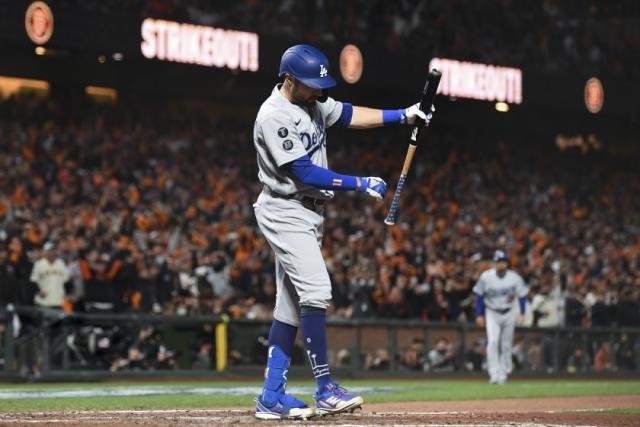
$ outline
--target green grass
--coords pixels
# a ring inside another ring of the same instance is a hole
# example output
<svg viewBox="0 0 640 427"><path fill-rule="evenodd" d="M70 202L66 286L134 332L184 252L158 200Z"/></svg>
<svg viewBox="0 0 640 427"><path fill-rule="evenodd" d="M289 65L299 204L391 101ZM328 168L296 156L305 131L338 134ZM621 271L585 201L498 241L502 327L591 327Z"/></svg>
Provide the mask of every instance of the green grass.
<svg viewBox="0 0 640 427"><path fill-rule="evenodd" d="M355 380L345 381L344 385L351 386L393 388L390 392L364 394L365 400L370 403L385 402L436 400L465 400L511 398L551 397L606 395L640 395L640 381L621 380L617 381L567 380L514 380L503 386L489 385L486 381L474 380L425 380ZM140 396L76 397L13 399L0 399L0 411L17 410L25 411L44 410L155 409L186 408L253 407L253 396L205 395L177 395ZM93 389L117 389L131 386L148 388L179 387L222 387L259 386L259 382L237 382L221 381L208 383L201 382L195 383L184 382L176 383L109 383L0 385L0 392L15 391L80 390ZM313 386L311 382L294 382L290 386ZM634 412L623 413L640 413L639 409L631 408ZM311 396L299 396L309 400Z"/></svg>

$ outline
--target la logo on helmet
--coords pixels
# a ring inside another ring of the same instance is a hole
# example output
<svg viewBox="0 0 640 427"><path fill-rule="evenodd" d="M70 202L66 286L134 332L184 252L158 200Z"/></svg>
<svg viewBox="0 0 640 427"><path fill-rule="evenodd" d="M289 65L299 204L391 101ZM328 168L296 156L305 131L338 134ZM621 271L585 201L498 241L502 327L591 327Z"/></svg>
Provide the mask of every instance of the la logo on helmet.
<svg viewBox="0 0 640 427"><path fill-rule="evenodd" d="M326 77L328 72L328 71L323 64L320 64L320 77Z"/></svg>

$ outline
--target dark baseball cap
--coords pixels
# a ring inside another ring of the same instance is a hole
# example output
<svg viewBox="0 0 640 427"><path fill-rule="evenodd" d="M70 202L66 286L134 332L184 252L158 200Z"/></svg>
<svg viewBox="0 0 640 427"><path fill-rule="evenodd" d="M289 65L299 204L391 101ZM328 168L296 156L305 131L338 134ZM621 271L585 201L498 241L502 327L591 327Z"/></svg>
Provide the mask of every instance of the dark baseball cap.
<svg viewBox="0 0 640 427"><path fill-rule="evenodd" d="M502 250L496 250L494 254L493 259L494 262L505 261L509 261L509 258L506 252Z"/></svg>

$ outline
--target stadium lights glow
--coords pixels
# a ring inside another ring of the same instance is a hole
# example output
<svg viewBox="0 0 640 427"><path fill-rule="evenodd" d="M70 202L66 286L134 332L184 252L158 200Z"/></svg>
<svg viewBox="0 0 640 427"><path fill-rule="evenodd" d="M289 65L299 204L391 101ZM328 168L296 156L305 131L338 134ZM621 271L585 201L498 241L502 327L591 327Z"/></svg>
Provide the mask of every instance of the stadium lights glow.
<svg viewBox="0 0 640 427"><path fill-rule="evenodd" d="M106 62L106 57L104 55L100 55L97 60L98 60L98 62L102 64Z"/></svg>
<svg viewBox="0 0 640 427"><path fill-rule="evenodd" d="M119 61L123 60L123 54L118 52L117 52L113 54L112 57L114 61Z"/></svg>
<svg viewBox="0 0 640 427"><path fill-rule="evenodd" d="M362 75L363 69L363 58L360 49L356 46L352 44L347 44L342 50L339 58L340 66L340 70L343 78L348 84L353 84L358 82Z"/></svg>
<svg viewBox="0 0 640 427"><path fill-rule="evenodd" d="M510 108L508 103L502 102L497 102L495 105L495 109L499 112L508 112Z"/></svg>
<svg viewBox="0 0 640 427"><path fill-rule="evenodd" d="M512 104L522 104L522 70L518 68L504 67L500 66L458 61L444 58L432 58L428 69L437 69L442 72L442 76L437 93L452 97L465 98L490 101L506 102Z"/></svg>
<svg viewBox="0 0 640 427"><path fill-rule="evenodd" d="M45 55L46 51L46 49L45 48L41 46L37 46L35 49L35 54L40 56Z"/></svg>
<svg viewBox="0 0 640 427"><path fill-rule="evenodd" d="M36 44L41 45L49 41L54 31L54 18L50 7L44 1L33 1L27 9L25 16L25 29L29 38Z"/></svg>
<svg viewBox="0 0 640 427"><path fill-rule="evenodd" d="M117 91L113 88L108 87L90 86L85 86L85 92L88 96L100 99L108 100L114 103L117 99Z"/></svg>
<svg viewBox="0 0 640 427"><path fill-rule="evenodd" d="M42 80L38 80L19 78L4 76L0 76L0 99L3 99L21 91L22 90L27 90L35 92L39 96L46 96L49 92L49 82Z"/></svg>
<svg viewBox="0 0 640 427"><path fill-rule="evenodd" d="M596 77L592 77L586 82L584 90L584 99L585 105L588 111L594 114L596 114L600 112L603 106L604 100L604 89L602 84L600 80Z"/></svg>

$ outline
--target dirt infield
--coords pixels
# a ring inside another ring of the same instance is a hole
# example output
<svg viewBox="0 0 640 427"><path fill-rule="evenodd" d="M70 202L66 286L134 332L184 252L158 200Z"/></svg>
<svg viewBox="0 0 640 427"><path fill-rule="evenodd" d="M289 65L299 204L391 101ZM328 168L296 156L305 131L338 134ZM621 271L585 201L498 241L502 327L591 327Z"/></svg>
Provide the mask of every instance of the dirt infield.
<svg viewBox="0 0 640 427"><path fill-rule="evenodd" d="M451 402L432 401L365 405L362 411L330 417L316 417L306 421L286 422L277 422L278 425L330 426L397 425L409 426L413 425L480 426L512 426L519 425L531 427L546 426L636 426L640 425L640 415L619 414L603 412L608 409L619 408L640 408L640 396L609 396L605 397L581 397L486 400ZM212 410L72 411L28 412L7 412L0 414L0 425L77 426L161 426L264 425L270 423L255 420L252 411L245 409L218 409Z"/></svg>

